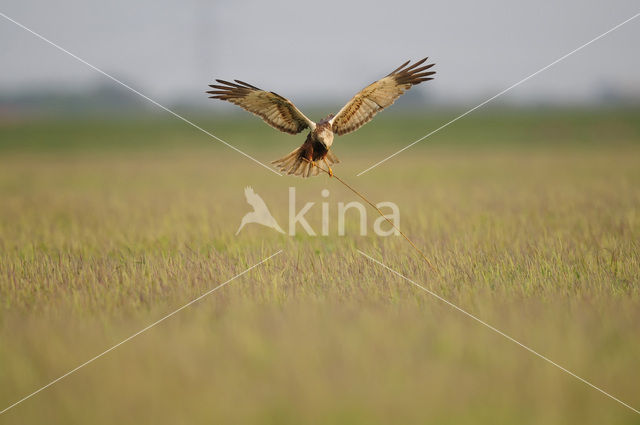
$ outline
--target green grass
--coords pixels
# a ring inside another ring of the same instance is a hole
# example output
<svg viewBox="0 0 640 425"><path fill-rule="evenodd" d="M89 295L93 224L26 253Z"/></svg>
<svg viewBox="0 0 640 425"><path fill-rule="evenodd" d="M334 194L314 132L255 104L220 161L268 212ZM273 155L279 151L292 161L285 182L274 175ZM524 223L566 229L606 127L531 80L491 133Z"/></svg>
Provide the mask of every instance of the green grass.
<svg viewBox="0 0 640 425"><path fill-rule="evenodd" d="M0 410L278 250L284 252L213 294L0 416L0 423L146 423L375 424L398 423L489 424L640 423L638 415L362 257L358 248L453 302L636 408L640 407L640 278L640 124L635 110L524 112L495 111L470 116L360 178L355 174L456 115L442 112L426 118L388 114L351 136L336 139L334 150L343 162L333 170L375 201L395 201L400 207L402 228L438 266L440 273L434 275L402 238L359 236L356 215L348 216L346 237L337 237L336 204L355 200L354 195L326 176L305 180L274 175L178 121L150 117L139 121L46 121L3 124L0 155ZM330 189L330 237L309 237L300 229L293 238L253 224L234 237L242 215L249 211L242 190L250 184L265 200L282 226L286 225L288 186L297 187L298 204L316 201L308 217L312 226L319 232L321 189ZM203 126L266 163L292 150L303 138L279 134L258 122L233 119L227 122L202 120ZM368 209L369 230L376 214Z"/></svg>

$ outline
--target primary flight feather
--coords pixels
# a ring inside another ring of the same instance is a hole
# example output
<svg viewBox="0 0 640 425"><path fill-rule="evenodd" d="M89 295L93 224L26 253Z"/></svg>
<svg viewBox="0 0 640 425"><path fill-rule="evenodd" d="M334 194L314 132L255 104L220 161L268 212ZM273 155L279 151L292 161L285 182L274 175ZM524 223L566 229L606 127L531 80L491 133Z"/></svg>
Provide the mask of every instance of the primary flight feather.
<svg viewBox="0 0 640 425"><path fill-rule="evenodd" d="M364 88L351 99L339 112L316 123L305 116L292 102L276 93L263 90L244 82L237 80L230 82L222 80L216 80L218 84L210 85L213 90L207 91L211 98L221 99L235 104L263 119L269 125L281 131L291 134L297 134L309 127L310 131L305 141L300 147L284 157L273 162L284 173L306 177L319 174L319 169L313 165L321 160L327 165L330 176L332 172L330 165L339 162L336 156L330 151L334 135L343 135L354 131L371 120L378 112L394 103L396 99L413 86L432 79L435 72L429 70L434 64L423 65L428 57L411 64L407 61L386 76Z"/></svg>

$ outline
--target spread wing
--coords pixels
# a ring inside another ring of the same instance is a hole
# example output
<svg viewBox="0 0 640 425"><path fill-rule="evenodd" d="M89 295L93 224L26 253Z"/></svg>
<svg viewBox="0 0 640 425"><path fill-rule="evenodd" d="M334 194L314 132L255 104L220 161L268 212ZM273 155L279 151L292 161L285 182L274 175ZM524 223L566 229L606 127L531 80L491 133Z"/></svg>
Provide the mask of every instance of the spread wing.
<svg viewBox="0 0 640 425"><path fill-rule="evenodd" d="M287 99L273 92L265 91L244 82L235 79L235 83L222 80L216 80L219 84L209 86L215 90L207 91L211 98L220 99L233 103L254 114L260 117L269 125L281 131L292 134L296 134L308 127L315 128L315 123L308 118L291 102Z"/></svg>
<svg viewBox="0 0 640 425"><path fill-rule="evenodd" d="M411 61L406 62L386 76L364 88L349 101L336 115L330 122L334 133L341 135L353 132L372 119L378 112L394 103L396 99L413 86L425 81L432 80L431 75L436 73L432 71L426 71L436 64L421 65L429 58L425 58L407 67Z"/></svg>

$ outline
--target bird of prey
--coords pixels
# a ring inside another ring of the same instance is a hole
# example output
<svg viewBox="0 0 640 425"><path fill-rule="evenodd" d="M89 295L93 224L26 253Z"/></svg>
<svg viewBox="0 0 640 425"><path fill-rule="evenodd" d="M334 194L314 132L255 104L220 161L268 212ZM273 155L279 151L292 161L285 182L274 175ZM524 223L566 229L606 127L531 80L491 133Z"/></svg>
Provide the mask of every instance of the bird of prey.
<svg viewBox="0 0 640 425"><path fill-rule="evenodd" d="M274 92L266 91L239 80L232 82L216 79L217 84L209 85L213 90L207 91L211 98L220 99L233 103L258 116L271 126L283 132L297 134L309 127L310 131L301 147L273 162L283 173L306 177L319 174L319 168L315 166L317 161L323 161L327 167L329 175L333 175L330 165L340 161L330 150L335 135L342 135L355 131L374 117L378 112L394 103L402 94L413 86L425 81L432 80L435 72L429 70L434 64L423 65L428 57L411 64L407 61L387 75L364 88L358 93L335 115L330 115L319 122L315 122L306 117L292 102Z"/></svg>
<svg viewBox="0 0 640 425"><path fill-rule="evenodd" d="M253 207L253 211L249 212L242 218L241 223L236 233L237 236L241 230L247 223L257 223L272 228L281 233L285 233L278 224L274 217L273 217L263 199L250 187L246 187L244 192L247 203Z"/></svg>

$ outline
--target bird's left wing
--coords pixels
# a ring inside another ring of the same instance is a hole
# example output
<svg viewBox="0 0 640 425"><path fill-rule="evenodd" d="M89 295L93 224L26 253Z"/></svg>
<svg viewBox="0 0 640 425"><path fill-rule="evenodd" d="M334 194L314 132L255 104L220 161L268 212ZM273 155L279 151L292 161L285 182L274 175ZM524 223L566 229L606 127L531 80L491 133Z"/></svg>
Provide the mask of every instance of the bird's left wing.
<svg viewBox="0 0 640 425"><path fill-rule="evenodd" d="M432 80L433 71L427 71L435 64L421 65L429 58L425 58L407 67L410 63L409 60L386 76L364 88L349 101L330 121L334 133L340 135L346 134L354 131L371 120L378 112L394 103L396 99L413 86L425 81Z"/></svg>
<svg viewBox="0 0 640 425"><path fill-rule="evenodd" d="M235 83L222 80L216 80L219 84L209 86L215 90L207 91L211 98L219 99L231 102L260 117L269 125L281 131L291 134L296 134L308 127L314 129L316 124L308 118L289 100L273 92L269 92L235 79Z"/></svg>

